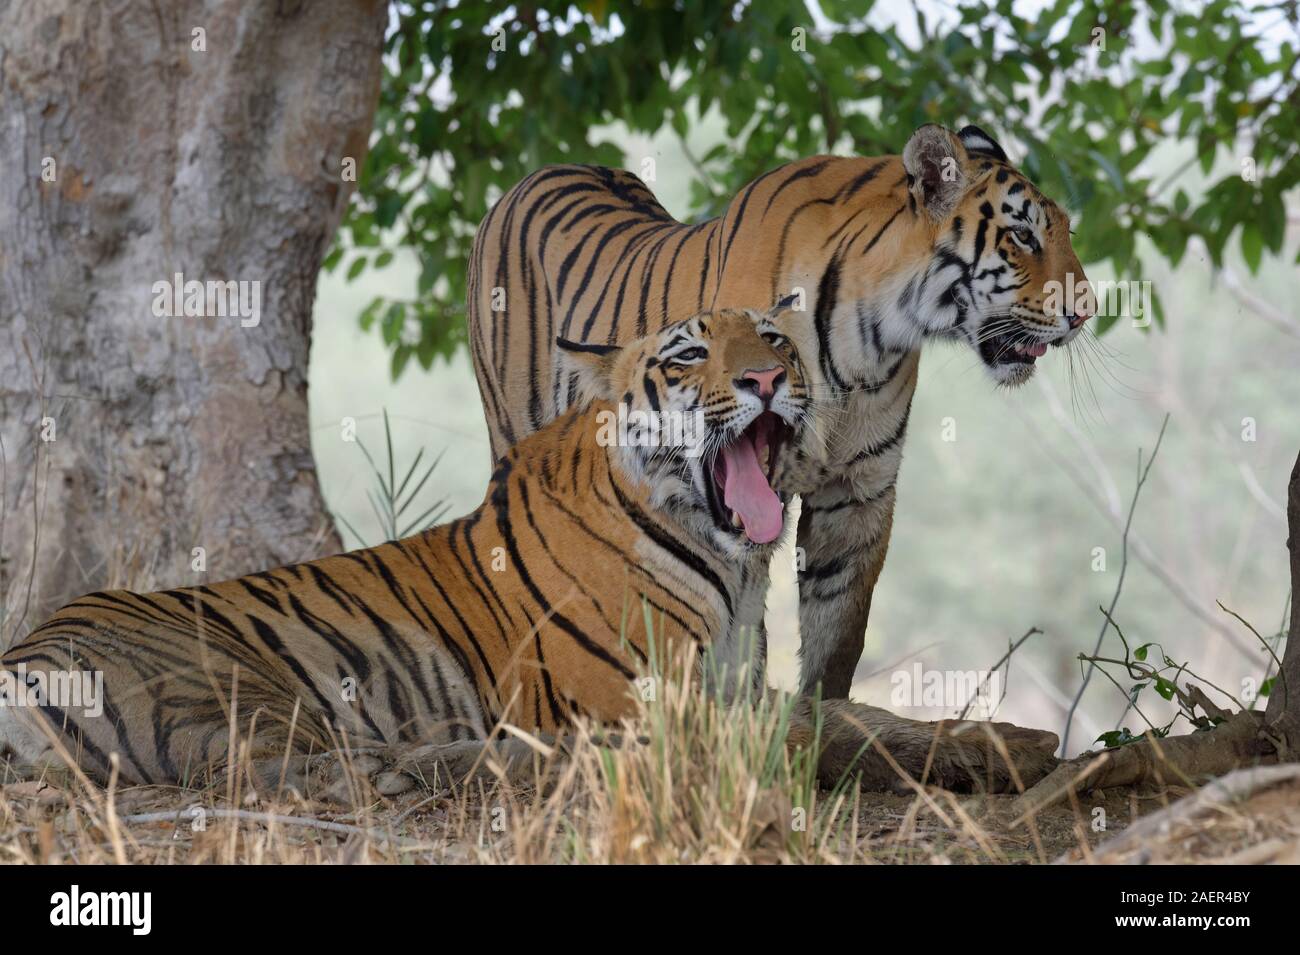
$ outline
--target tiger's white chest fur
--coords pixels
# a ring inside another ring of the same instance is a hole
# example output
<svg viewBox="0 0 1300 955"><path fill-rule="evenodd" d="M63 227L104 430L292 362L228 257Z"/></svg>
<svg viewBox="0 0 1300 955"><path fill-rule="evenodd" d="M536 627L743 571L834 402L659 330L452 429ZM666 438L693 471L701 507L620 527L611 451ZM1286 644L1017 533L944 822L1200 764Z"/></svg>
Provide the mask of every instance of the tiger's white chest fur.
<svg viewBox="0 0 1300 955"><path fill-rule="evenodd" d="M834 389L820 370L815 359L804 364L814 405L813 421L799 447L783 448L775 467L773 483L782 492L806 497L835 489L864 501L878 496L896 483L920 357L919 350L890 357L863 376L865 380L847 391ZM816 354L816 343L800 343L800 349Z"/></svg>

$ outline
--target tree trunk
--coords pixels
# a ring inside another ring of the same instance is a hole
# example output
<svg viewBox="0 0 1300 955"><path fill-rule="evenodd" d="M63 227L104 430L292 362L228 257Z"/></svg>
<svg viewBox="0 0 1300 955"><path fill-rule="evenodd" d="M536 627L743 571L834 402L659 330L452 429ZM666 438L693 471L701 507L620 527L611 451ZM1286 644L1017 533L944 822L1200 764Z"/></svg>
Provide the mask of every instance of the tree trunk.
<svg viewBox="0 0 1300 955"><path fill-rule="evenodd" d="M0 648L73 596L105 586L173 586L229 577L340 548L322 504L310 449L306 396L311 311L319 266L350 195L349 159L361 165L378 99L386 5L380 0L109 0L0 3L0 270L0 505ZM182 284L180 315L170 285Z"/></svg>
<svg viewBox="0 0 1300 955"><path fill-rule="evenodd" d="M1274 682L1266 710L1267 721L1283 729L1289 739L1300 742L1300 456L1298 456L1289 480L1287 512L1288 518L1288 546L1290 564L1291 602L1288 636L1283 654L1281 672ZM1291 754L1292 759L1300 758L1300 754Z"/></svg>

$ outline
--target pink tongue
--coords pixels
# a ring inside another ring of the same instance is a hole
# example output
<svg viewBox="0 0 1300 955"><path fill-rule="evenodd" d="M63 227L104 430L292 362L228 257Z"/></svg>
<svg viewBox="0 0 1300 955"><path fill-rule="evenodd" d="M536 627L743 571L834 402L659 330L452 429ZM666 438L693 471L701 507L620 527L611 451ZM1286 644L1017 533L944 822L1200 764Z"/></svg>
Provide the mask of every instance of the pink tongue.
<svg viewBox="0 0 1300 955"><path fill-rule="evenodd" d="M1045 354L1047 350L1047 344L1038 343L1027 346L1027 350L1032 356L1039 357Z"/></svg>
<svg viewBox="0 0 1300 955"><path fill-rule="evenodd" d="M723 449L725 468L724 503L740 516L747 537L755 543L763 544L776 540L782 529L782 504L761 470L753 439L750 435L742 435L737 441Z"/></svg>

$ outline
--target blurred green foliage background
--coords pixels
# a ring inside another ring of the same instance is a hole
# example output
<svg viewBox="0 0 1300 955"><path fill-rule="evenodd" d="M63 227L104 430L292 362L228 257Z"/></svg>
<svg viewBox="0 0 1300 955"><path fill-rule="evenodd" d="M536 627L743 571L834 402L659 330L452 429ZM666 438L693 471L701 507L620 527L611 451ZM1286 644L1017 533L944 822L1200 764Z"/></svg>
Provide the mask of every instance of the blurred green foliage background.
<svg viewBox="0 0 1300 955"><path fill-rule="evenodd" d="M782 0L498 3L397 0L387 43L387 67L372 148L359 177L359 192L325 265L338 269L347 251L346 277L390 266L396 246L414 249L421 269L414 297L375 296L360 314L361 325L382 334L396 378L413 357L426 369L464 342L464 264L478 223L499 194L542 164L565 161L622 165L625 155L609 134L609 123L646 136L668 129L682 142L713 113L725 123L725 139L698 156L689 150L687 218L716 216L743 184L784 161L823 152L897 154L917 125L938 120L954 128L973 122L994 133L1037 184L1078 216L1076 245L1084 265L1108 259L1118 279L1137 278L1139 236L1176 266L1193 236L1201 237L1217 265L1234 236L1252 272L1266 254L1281 254L1285 227L1284 193L1300 180L1300 37L1295 0L1275 3L1064 0L1043 4L960 0L927 17L927 4L884 4L896 22L883 22L869 2ZM1146 162L1155 149L1189 144L1187 163L1222 173L1194 198ZM1163 322L1163 304L1157 291L1154 317Z"/></svg>

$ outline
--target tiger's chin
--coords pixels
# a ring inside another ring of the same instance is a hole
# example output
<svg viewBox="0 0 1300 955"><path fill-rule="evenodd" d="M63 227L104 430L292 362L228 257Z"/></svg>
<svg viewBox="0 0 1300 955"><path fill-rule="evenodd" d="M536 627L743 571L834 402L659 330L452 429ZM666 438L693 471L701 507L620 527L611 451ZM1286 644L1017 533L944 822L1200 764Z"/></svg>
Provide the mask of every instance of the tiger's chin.
<svg viewBox="0 0 1300 955"><path fill-rule="evenodd" d="M1017 324L1005 319L991 321L981 332L976 349L994 381L1003 387L1017 387L1027 382L1033 377L1036 360L1046 354L1049 344L1027 335Z"/></svg>
<svg viewBox="0 0 1300 955"><path fill-rule="evenodd" d="M1025 384L1033 377L1035 370L1034 363L1002 363L988 366L989 373L998 386L1003 387L1015 388Z"/></svg>

